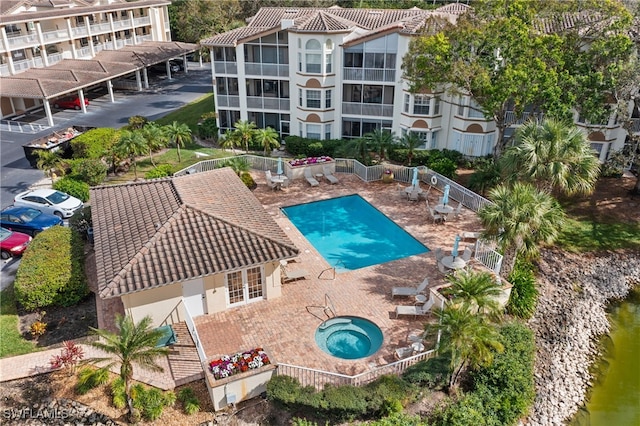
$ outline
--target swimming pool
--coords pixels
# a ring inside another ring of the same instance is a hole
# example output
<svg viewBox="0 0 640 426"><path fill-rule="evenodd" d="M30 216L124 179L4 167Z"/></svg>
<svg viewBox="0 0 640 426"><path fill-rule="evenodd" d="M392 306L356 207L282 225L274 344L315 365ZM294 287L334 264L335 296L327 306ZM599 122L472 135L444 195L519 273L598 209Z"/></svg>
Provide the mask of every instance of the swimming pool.
<svg viewBox="0 0 640 426"><path fill-rule="evenodd" d="M357 359L369 356L378 351L383 341L383 336L382 332L378 326L370 320L363 318L351 316L342 316L329 319L320 325L316 331L315 337L316 343L323 351L333 356L344 359Z"/></svg>
<svg viewBox="0 0 640 426"><path fill-rule="evenodd" d="M430 250L357 194L287 207L282 209L289 219L325 259L332 266L339 272L353 270L427 252Z"/></svg>

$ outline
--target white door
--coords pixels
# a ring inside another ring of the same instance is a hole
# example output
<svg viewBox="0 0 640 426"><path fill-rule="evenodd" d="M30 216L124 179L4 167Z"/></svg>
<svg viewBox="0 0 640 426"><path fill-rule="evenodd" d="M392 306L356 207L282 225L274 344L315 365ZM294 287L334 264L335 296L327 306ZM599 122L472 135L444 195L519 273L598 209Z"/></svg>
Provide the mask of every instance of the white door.
<svg viewBox="0 0 640 426"><path fill-rule="evenodd" d="M261 267L254 267L246 270L231 272L226 275L226 288L227 302L228 306L234 306L248 303L252 301L263 299L263 276Z"/></svg>
<svg viewBox="0 0 640 426"><path fill-rule="evenodd" d="M206 312L204 284L202 279L190 281L182 284L183 298L185 304L191 316L194 317L204 315Z"/></svg>

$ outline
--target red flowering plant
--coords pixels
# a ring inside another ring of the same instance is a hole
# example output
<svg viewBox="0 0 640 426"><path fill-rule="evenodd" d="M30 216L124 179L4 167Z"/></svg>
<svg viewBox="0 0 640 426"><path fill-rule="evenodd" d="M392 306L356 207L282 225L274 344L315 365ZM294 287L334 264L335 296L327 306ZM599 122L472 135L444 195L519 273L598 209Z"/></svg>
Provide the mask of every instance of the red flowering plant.
<svg viewBox="0 0 640 426"><path fill-rule="evenodd" d="M333 161L331 157L325 156L321 156L319 157L309 157L301 159L297 159L289 161L289 164L293 167L310 165L320 163L328 162Z"/></svg>
<svg viewBox="0 0 640 426"><path fill-rule="evenodd" d="M209 363L210 368L213 374L215 379L221 379L253 369L256 369L271 363L267 355L262 348L257 348L252 350L232 355L226 355Z"/></svg>

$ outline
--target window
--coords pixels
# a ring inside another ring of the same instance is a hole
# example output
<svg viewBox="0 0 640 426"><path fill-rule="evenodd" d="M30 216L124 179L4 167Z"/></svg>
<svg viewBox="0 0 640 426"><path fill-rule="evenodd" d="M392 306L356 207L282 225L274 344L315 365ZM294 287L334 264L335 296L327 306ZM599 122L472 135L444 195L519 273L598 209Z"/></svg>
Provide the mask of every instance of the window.
<svg viewBox="0 0 640 426"><path fill-rule="evenodd" d="M332 102L331 98L332 94L330 93L333 91L329 90L326 90L325 93L325 108L328 109L332 107Z"/></svg>
<svg viewBox="0 0 640 426"><path fill-rule="evenodd" d="M310 139L315 139L320 140L321 138L321 133L322 129L321 125L317 124L306 124L306 137Z"/></svg>
<svg viewBox="0 0 640 426"><path fill-rule="evenodd" d="M325 53L325 73L327 73L327 74L332 72L332 55L331 53L327 53L326 55Z"/></svg>
<svg viewBox="0 0 640 426"><path fill-rule="evenodd" d="M406 113L408 113L409 112L410 96L409 94L405 94L404 97L404 107L403 111Z"/></svg>
<svg viewBox="0 0 640 426"><path fill-rule="evenodd" d="M226 284L227 302L229 306L246 303L263 297L263 280L261 267L255 267L246 270L231 272L226 275Z"/></svg>
<svg viewBox="0 0 640 426"><path fill-rule="evenodd" d="M298 71L301 72L302 72L302 54L300 53L298 53Z"/></svg>
<svg viewBox="0 0 640 426"><path fill-rule="evenodd" d="M440 98L441 97L437 96L435 98L433 115L439 115L440 113Z"/></svg>
<svg viewBox="0 0 640 426"><path fill-rule="evenodd" d="M307 98L307 102L306 107L309 108L320 108L321 106L321 91L319 90L307 90L306 93Z"/></svg>
<svg viewBox="0 0 640 426"><path fill-rule="evenodd" d="M362 68L363 62L363 52L345 52L344 57L345 67L352 68Z"/></svg>
<svg viewBox="0 0 640 426"><path fill-rule="evenodd" d="M429 110L431 99L431 97L424 95L414 95L414 107L413 114L418 115L429 115Z"/></svg>
<svg viewBox="0 0 640 426"><path fill-rule="evenodd" d="M325 140L330 140L331 138L331 125L332 124L328 123L326 124L325 125Z"/></svg>
<svg viewBox="0 0 640 426"><path fill-rule="evenodd" d="M299 106L302 107L303 107L303 93L302 89L299 89Z"/></svg>
<svg viewBox="0 0 640 426"><path fill-rule="evenodd" d="M463 96L459 96L458 99L458 108L457 115L464 117L465 115L465 100Z"/></svg>
<svg viewBox="0 0 640 426"><path fill-rule="evenodd" d="M306 65L305 72L318 74L321 73L321 66L322 56L320 50L321 50L321 46L320 42L314 39L307 40L305 47L306 52L305 57L305 63Z"/></svg>

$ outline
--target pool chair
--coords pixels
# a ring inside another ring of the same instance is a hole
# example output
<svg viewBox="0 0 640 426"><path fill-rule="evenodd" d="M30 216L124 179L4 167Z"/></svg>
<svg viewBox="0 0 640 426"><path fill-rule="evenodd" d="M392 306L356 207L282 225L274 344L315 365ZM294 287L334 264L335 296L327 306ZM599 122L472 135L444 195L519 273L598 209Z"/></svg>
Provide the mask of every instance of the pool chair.
<svg viewBox="0 0 640 426"><path fill-rule="evenodd" d="M415 296L419 294L423 294L429 282L429 278L425 278L422 283L421 283L416 287L392 287L392 297L403 296L407 297L411 296Z"/></svg>
<svg viewBox="0 0 640 426"><path fill-rule="evenodd" d="M434 300L430 298L424 305L420 306L395 306L395 317L397 318L401 315L413 315L414 317L426 315L430 310L434 303Z"/></svg>
<svg viewBox="0 0 640 426"><path fill-rule="evenodd" d="M323 173L325 178L332 184L337 184L339 181L333 174L329 167L325 165L324 167L323 165Z"/></svg>
<svg viewBox="0 0 640 426"><path fill-rule="evenodd" d="M281 269L281 279L283 284L287 283L301 279L305 279L309 274L309 272L302 268L292 269L288 268L288 263L285 259L280 261Z"/></svg>
<svg viewBox="0 0 640 426"><path fill-rule="evenodd" d="M461 202L459 202L458 205L454 211L453 214L456 219L461 217L463 214L462 210L463 206Z"/></svg>
<svg viewBox="0 0 640 426"><path fill-rule="evenodd" d="M271 171L267 170L265 173L266 181L267 185L273 190L277 190L279 184L273 181L273 177L272 176Z"/></svg>
<svg viewBox="0 0 640 426"><path fill-rule="evenodd" d="M395 350L395 351L394 355L397 360L400 360L408 357L412 355L413 355L414 351L413 347L409 346L410 347L401 347Z"/></svg>
<svg viewBox="0 0 640 426"><path fill-rule="evenodd" d="M319 186L319 182L313 177L311 173L311 169L308 167L306 167L304 171L304 175L307 181L312 187Z"/></svg>
<svg viewBox="0 0 640 426"><path fill-rule="evenodd" d="M471 259L471 258L473 251L468 247L466 247L463 252L463 253L461 257L465 262L469 262Z"/></svg>

